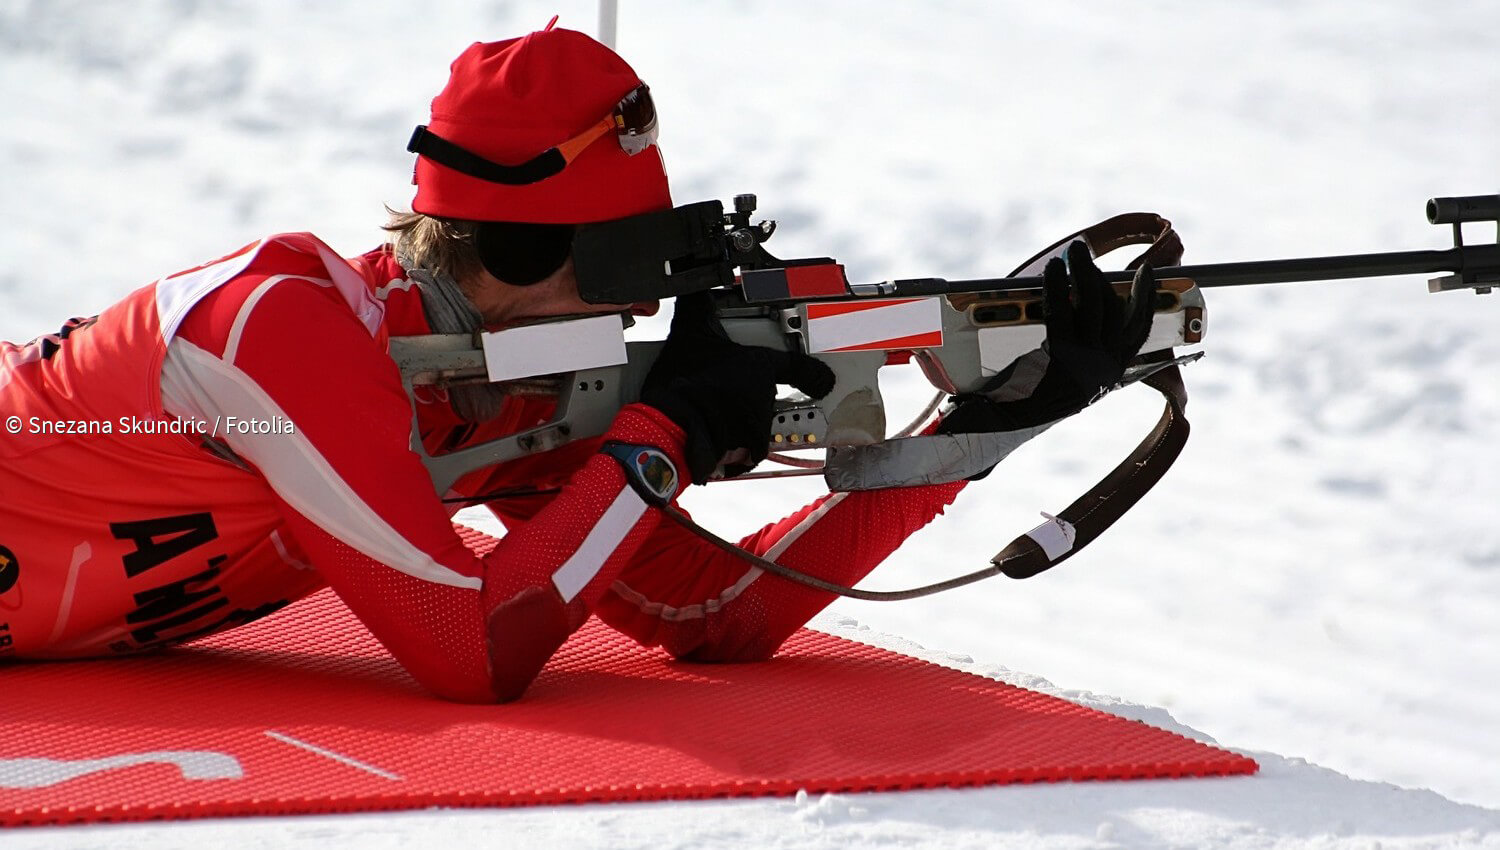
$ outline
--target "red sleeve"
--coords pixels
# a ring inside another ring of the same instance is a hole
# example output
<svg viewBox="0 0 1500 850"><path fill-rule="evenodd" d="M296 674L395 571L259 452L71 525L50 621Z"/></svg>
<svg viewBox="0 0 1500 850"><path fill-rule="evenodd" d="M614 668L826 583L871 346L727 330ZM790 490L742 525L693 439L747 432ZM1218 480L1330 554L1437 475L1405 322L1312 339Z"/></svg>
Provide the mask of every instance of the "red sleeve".
<svg viewBox="0 0 1500 850"><path fill-rule="evenodd" d="M770 657L788 637L837 597L771 574L707 543L679 525L664 520L599 605L599 618L645 645L661 645L676 657L702 661L752 661ZM941 485L829 494L738 542L740 547L816 577L852 587L954 500L966 481Z"/></svg>
<svg viewBox="0 0 1500 850"><path fill-rule="evenodd" d="M459 540L418 456L409 449L412 413L393 361L333 290L314 279L268 274L253 267L195 306L171 345L163 378L164 399L175 414L289 420L293 434L223 434L231 450L254 466L277 495L290 530L332 587L402 664L427 687L451 699L486 700L517 695L562 639L550 631L534 639L507 626L507 618L534 622L506 606L517 596L543 594L550 599L547 616L568 631L577 627L657 523L659 512L647 509L612 458L597 454L572 476L560 495L480 561ZM651 409L634 406L621 411L610 437L658 447L681 467L681 432Z"/></svg>

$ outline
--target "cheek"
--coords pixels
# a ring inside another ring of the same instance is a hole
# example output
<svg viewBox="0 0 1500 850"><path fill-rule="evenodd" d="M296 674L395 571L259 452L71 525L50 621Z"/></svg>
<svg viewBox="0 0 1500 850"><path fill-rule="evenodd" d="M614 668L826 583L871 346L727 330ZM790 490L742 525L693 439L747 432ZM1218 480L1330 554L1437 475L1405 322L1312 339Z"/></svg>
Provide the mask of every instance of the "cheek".
<svg viewBox="0 0 1500 850"><path fill-rule="evenodd" d="M553 275L546 281L553 286L555 295L559 302L575 306L585 304L579 292L578 285L573 263L570 259Z"/></svg>
<svg viewBox="0 0 1500 850"><path fill-rule="evenodd" d="M577 288L576 279L571 273L571 268L565 266L563 269L529 287L528 295L532 296L533 303L553 305L570 304L581 301Z"/></svg>

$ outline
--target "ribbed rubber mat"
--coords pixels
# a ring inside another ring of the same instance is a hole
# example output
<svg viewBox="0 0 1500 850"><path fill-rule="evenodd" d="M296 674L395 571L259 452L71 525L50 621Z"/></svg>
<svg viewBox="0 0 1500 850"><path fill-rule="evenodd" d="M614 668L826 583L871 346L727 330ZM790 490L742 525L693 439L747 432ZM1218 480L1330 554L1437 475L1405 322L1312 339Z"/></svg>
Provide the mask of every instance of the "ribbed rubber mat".
<svg viewBox="0 0 1500 850"><path fill-rule="evenodd" d="M805 629L772 662L740 665L683 664L639 647L593 620L560 651L521 702L499 706L458 705L430 697L416 686L332 594L325 591L258 622L167 654L99 661L11 665L0 669L0 824L16 824L621 800L645 800L916 788L1060 780L1152 778L1252 773L1254 761L1159 729L1015 687ZM466 532L470 546L485 551L494 540Z"/></svg>

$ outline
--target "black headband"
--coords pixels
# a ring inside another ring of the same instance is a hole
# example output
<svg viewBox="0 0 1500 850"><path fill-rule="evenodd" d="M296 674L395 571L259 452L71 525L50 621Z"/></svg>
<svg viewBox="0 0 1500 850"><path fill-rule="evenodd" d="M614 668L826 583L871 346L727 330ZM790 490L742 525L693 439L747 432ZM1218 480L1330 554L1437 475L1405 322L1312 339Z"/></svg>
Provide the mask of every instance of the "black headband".
<svg viewBox="0 0 1500 850"><path fill-rule="evenodd" d="M562 172L568 163L559 149L554 147L519 165L510 166L488 160L429 131L426 125L418 125L407 145L407 151L426 157L434 162L471 177L498 184L517 186L534 184Z"/></svg>

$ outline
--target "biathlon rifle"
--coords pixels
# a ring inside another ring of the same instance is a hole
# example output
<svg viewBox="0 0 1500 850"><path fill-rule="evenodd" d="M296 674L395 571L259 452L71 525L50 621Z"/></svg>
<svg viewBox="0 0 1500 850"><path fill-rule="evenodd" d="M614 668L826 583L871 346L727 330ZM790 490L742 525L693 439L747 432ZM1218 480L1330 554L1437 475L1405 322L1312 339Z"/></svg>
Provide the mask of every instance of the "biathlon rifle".
<svg viewBox="0 0 1500 850"><path fill-rule="evenodd" d="M743 475L733 480L820 473L834 492L929 484L975 477L1046 427L999 434L918 434L944 397L979 391L1006 367L1040 351L1045 336L1041 268L1075 239L1082 239L1096 258L1127 245L1148 246L1122 271L1105 275L1125 297L1134 266L1150 261L1157 277L1155 313L1149 337L1118 386L1142 381L1161 392L1167 404L1158 424L1134 452L1092 490L996 555L986 570L910 592L848 592L863 598L902 598L957 586L997 573L1026 578L1059 563L1091 541L1150 489L1175 459L1187 437L1186 396L1177 367L1203 355L1177 349L1201 343L1208 327L1203 290L1211 287L1441 273L1428 284L1431 293L1465 289L1488 294L1500 281L1500 195L1434 198L1425 206L1429 223L1452 226L1454 246L1443 249L1181 266L1181 243L1167 220L1148 212L1119 215L1051 245L1006 277L958 280L924 278L850 284L841 265L831 258L779 260L763 247L776 230L775 221L751 222L756 196L739 195L729 213L715 200L576 229L573 255L581 297L589 303L624 304L710 291L723 330L737 343L805 352L823 361L837 377L833 392L820 400L794 394L777 400L770 459L789 468ZM452 389L469 384L494 384L510 393L552 395L557 403L551 420L501 439L435 456L425 451L414 429L413 447L423 459L440 494L469 471L605 434L620 408L636 400L662 341L623 341L628 317L606 315L564 319L494 332L392 338L390 348L410 395L420 388ZM889 434L877 376L881 367L915 361L938 395L908 427ZM1497 243L1464 244L1462 223L1496 222ZM778 566L746 555L767 569Z"/></svg>

